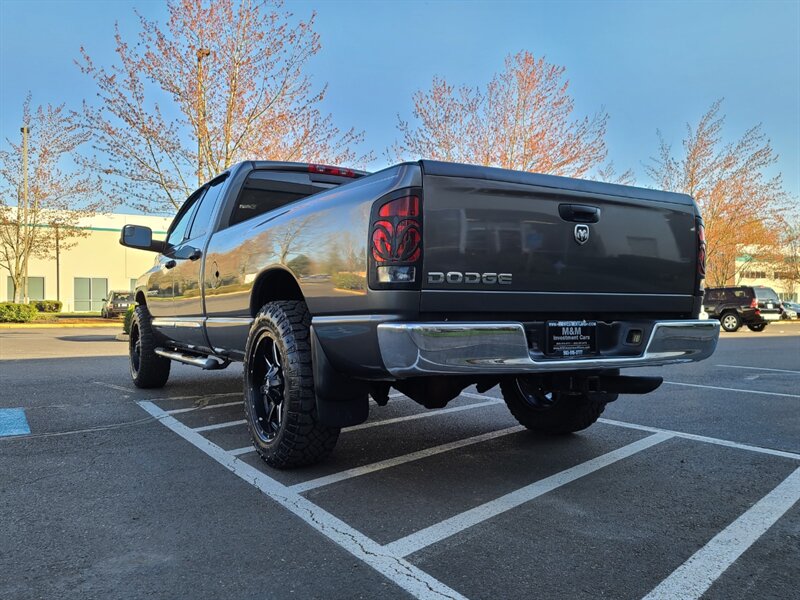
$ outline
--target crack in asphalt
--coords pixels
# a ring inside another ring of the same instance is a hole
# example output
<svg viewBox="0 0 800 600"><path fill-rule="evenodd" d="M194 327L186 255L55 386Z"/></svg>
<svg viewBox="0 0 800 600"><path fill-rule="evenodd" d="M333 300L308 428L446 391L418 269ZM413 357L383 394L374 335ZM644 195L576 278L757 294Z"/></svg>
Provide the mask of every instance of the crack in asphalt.
<svg viewBox="0 0 800 600"><path fill-rule="evenodd" d="M424 585L430 592L438 597L445 598L449 600L457 600L458 597L445 594L433 588L428 581L419 577L415 572L416 568L402 558L390 553L374 551L364 546L362 539L351 531L340 529L332 525L323 522L318 519L313 509L302 504L308 503L316 508L317 506L302 496L293 494L291 498L282 495L283 503L291 504L294 508L307 514L308 518L320 532L330 537L331 530L337 534L347 537L365 555L393 562L398 571L402 571L404 575ZM272 498L277 500L277 494L268 494Z"/></svg>

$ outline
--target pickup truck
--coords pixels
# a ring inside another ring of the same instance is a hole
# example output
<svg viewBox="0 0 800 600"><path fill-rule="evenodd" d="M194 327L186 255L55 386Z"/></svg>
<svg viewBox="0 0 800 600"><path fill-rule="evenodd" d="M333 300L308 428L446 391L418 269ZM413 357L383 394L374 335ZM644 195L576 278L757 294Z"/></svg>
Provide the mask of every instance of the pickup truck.
<svg viewBox="0 0 800 600"><path fill-rule="evenodd" d="M662 378L620 375L620 369L700 361L712 355L719 337L719 321L697 319L702 306L705 251L703 224L693 198L684 194L485 167L423 160L398 165L370 174L346 168L293 163L251 161L238 163L197 190L184 202L163 241L154 240L149 228L126 224L119 240L125 246L157 252L153 267L137 281L130 337L130 372L136 387L152 388L166 385L172 360L213 370L244 362L244 408L254 447L266 462L279 469L314 463L332 452L341 428L367 420L371 397L378 406L387 404L391 387L428 408L441 408L472 384L482 393L497 385L515 418L534 433L569 433L589 427L620 393L645 394L659 387Z"/></svg>

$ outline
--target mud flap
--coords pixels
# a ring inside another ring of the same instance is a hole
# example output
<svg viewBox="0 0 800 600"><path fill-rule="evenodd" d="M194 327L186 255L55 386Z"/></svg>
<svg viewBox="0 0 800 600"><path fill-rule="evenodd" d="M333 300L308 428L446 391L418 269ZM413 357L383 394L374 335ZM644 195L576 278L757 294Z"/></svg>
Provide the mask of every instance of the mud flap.
<svg viewBox="0 0 800 600"><path fill-rule="evenodd" d="M331 365L320 344L312 324L311 329L311 343L313 370L313 376L316 399L317 416L321 424L332 427L346 427L363 423L368 418L369 410L369 387L366 382L353 379L336 371Z"/></svg>

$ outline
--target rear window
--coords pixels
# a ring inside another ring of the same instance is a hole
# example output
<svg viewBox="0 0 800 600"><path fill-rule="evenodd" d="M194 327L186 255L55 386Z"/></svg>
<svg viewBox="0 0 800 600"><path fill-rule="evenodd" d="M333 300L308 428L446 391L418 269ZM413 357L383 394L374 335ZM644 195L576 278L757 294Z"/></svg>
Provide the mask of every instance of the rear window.
<svg viewBox="0 0 800 600"><path fill-rule="evenodd" d="M312 181L308 173L281 172L265 170L257 171L251 173L247 178L232 210L228 225L234 225L276 209L324 190L336 187L337 183Z"/></svg>
<svg viewBox="0 0 800 600"><path fill-rule="evenodd" d="M114 293L113 296L113 300L119 302L123 302L127 301L129 302L133 300L133 297L131 293Z"/></svg>
<svg viewBox="0 0 800 600"><path fill-rule="evenodd" d="M779 299L775 291L770 288L754 288L757 299L772 300L779 302Z"/></svg>

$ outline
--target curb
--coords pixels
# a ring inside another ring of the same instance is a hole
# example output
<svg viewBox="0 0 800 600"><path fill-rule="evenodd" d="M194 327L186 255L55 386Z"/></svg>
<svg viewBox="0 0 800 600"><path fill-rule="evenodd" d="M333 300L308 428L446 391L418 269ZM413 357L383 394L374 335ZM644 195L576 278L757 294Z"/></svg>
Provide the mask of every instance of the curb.
<svg viewBox="0 0 800 600"><path fill-rule="evenodd" d="M115 336L116 341L121 341L125 342L129 341L129 334L124 333L120 333Z"/></svg>
<svg viewBox="0 0 800 600"><path fill-rule="evenodd" d="M68 328L106 328L104 329L116 328L114 323L104 324L91 323L81 324L69 323L65 324L53 323L0 323L0 329L45 329Z"/></svg>

